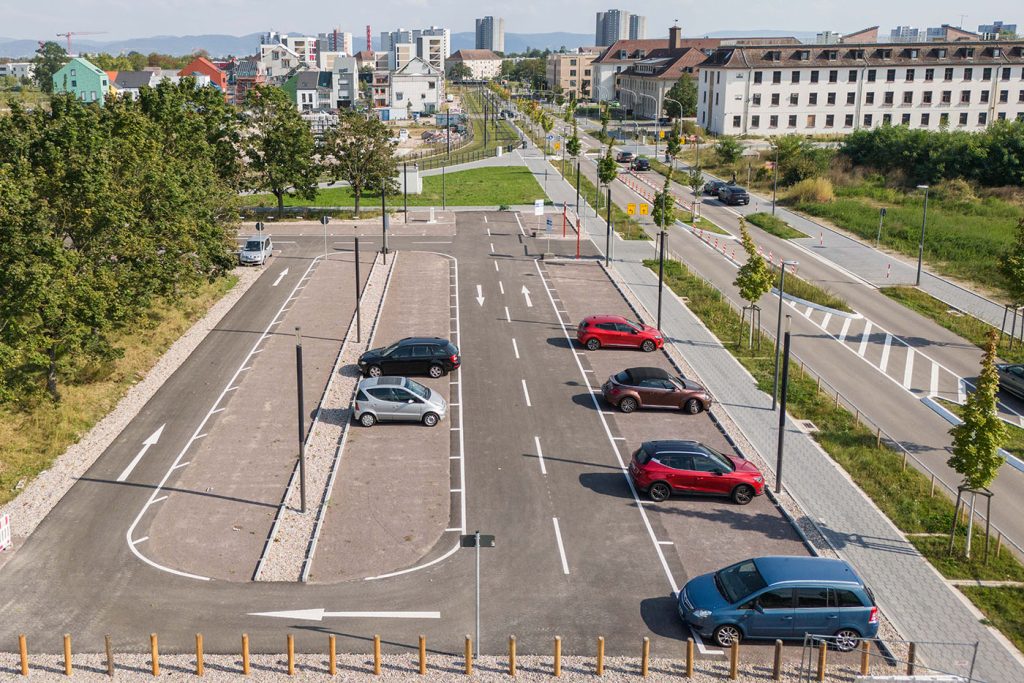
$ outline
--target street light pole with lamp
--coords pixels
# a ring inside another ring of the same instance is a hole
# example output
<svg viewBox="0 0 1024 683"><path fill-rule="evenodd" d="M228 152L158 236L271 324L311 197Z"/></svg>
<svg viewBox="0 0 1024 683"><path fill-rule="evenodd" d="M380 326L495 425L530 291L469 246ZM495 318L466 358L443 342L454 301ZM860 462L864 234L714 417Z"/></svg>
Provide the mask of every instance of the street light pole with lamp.
<svg viewBox="0 0 1024 683"><path fill-rule="evenodd" d="M777 403L779 376L779 357L780 351L779 340L781 332L782 318L782 313L784 302L784 287L786 266L797 266L800 262L793 260L783 260L781 263L781 270L779 290L779 302L775 349L775 364L773 386L773 392L772 411L776 409Z"/></svg>
<svg viewBox="0 0 1024 683"><path fill-rule="evenodd" d="M925 193L924 196L922 223L919 245L918 261L916 275L915 286L920 286L923 257L923 249L926 226L928 201L929 185L918 185L916 189L923 189Z"/></svg>
<svg viewBox="0 0 1024 683"><path fill-rule="evenodd" d="M786 329L784 340L783 381L781 403L781 409L779 413L779 423L777 443L776 478L776 493L780 493L782 489L783 459L783 451L788 390L788 379L791 337L790 329L792 316L786 315Z"/></svg>

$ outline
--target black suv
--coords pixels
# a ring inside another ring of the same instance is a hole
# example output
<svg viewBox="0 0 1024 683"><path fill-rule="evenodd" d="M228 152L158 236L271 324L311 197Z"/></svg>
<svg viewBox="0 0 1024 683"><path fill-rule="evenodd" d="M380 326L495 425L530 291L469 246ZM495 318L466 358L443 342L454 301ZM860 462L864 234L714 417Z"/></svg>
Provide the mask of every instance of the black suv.
<svg viewBox="0 0 1024 683"><path fill-rule="evenodd" d="M633 160L630 165L633 170L640 171L650 171L650 161L646 158L640 157Z"/></svg>
<svg viewBox="0 0 1024 683"><path fill-rule="evenodd" d="M719 200L728 205L748 205L750 201L750 197L747 191L742 187L734 185L726 185L719 188L718 193Z"/></svg>
<svg viewBox="0 0 1024 683"><path fill-rule="evenodd" d="M703 194L708 195L718 196L719 189L727 184L725 181L712 179L707 181L704 185L703 190Z"/></svg>
<svg viewBox="0 0 1024 683"><path fill-rule="evenodd" d="M383 375L397 375L401 376L425 374L436 379L460 367L461 361L458 348L448 340L436 337L409 337L394 343L388 347L368 350L360 356L357 363L360 371L364 376L375 377Z"/></svg>

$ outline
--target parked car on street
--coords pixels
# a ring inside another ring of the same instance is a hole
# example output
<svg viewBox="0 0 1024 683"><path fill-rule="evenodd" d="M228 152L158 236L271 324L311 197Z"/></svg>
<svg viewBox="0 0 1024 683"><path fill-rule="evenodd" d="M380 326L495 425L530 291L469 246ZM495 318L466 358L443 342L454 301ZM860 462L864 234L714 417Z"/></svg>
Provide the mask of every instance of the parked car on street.
<svg viewBox="0 0 1024 683"><path fill-rule="evenodd" d="M605 346L638 348L644 351L650 352L662 347L664 342L662 333L654 327L613 315L594 315L586 318L580 322L577 328L577 341L589 350L593 351Z"/></svg>
<svg viewBox="0 0 1024 683"><path fill-rule="evenodd" d="M620 151L617 155L615 160L619 163L628 163L632 161L634 157L633 152L624 151Z"/></svg>
<svg viewBox="0 0 1024 683"><path fill-rule="evenodd" d="M840 651L849 652L856 647L861 638L875 638L879 627L879 613L871 591L848 563L841 560L817 557L773 556L748 559L715 572L702 575L690 580L679 593L677 609L683 621L703 638L710 638L719 646L727 648L741 639L802 639L808 634L832 637L830 644Z"/></svg>
<svg viewBox="0 0 1024 683"><path fill-rule="evenodd" d="M602 387L603 398L626 414L641 408L664 408L682 410L690 414L696 414L709 408L712 402L711 396L703 386L682 376L674 376L661 368L639 367L624 370L610 377Z"/></svg>
<svg viewBox="0 0 1024 683"><path fill-rule="evenodd" d="M360 372L366 377L377 377L383 375L427 375L438 378L460 367L461 361L458 348L448 340L436 337L407 337L386 347L368 350L361 355L357 362Z"/></svg>
<svg viewBox="0 0 1024 683"><path fill-rule="evenodd" d="M273 257L273 246L271 237L268 235L253 235L247 239L239 253L239 261L240 265L264 265L269 257Z"/></svg>
<svg viewBox="0 0 1024 683"><path fill-rule="evenodd" d="M1019 397L1024 398L1024 364L997 364L997 369L1000 388Z"/></svg>
<svg viewBox="0 0 1024 683"><path fill-rule="evenodd" d="M727 184L725 181L712 179L706 182L703 188L703 194L707 195L718 196L719 189Z"/></svg>
<svg viewBox="0 0 1024 683"><path fill-rule="evenodd" d="M379 421L417 421L429 427L433 427L446 416L447 402L438 392L405 377L370 377L359 382L354 403L353 415L358 422L366 427L371 427Z"/></svg>
<svg viewBox="0 0 1024 683"><path fill-rule="evenodd" d="M674 493L723 496L730 497L736 504L745 505L755 497L764 493L764 477L755 465L736 455L725 455L699 442L690 440L645 441L633 454L629 467L629 474L636 488L648 494L652 500L659 502L666 500Z"/></svg>
<svg viewBox="0 0 1024 683"><path fill-rule="evenodd" d="M750 201L750 197L746 189L736 185L729 185L728 184L719 188L718 193L719 200L728 205L748 205Z"/></svg>
<svg viewBox="0 0 1024 683"><path fill-rule="evenodd" d="M630 165L630 168L637 171L650 171L650 162L648 158L640 157L633 160Z"/></svg>

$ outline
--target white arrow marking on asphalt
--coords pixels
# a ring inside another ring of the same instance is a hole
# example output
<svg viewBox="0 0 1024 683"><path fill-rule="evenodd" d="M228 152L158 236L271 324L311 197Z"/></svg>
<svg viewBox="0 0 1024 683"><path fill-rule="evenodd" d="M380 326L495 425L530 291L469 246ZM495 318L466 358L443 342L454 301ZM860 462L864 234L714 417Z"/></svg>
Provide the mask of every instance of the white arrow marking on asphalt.
<svg viewBox="0 0 1024 683"><path fill-rule="evenodd" d="M121 482L125 481L126 479L137 465L150 447L158 442L165 425L161 425L154 433L143 442L143 446L138 453L121 474L116 481Z"/></svg>
<svg viewBox="0 0 1024 683"><path fill-rule="evenodd" d="M530 297L530 293L527 287L524 284L521 291L525 298L527 307L533 307L532 301Z"/></svg>
<svg viewBox="0 0 1024 683"><path fill-rule="evenodd" d="M288 268L285 268L274 282L272 285L274 287L278 286L278 285L281 281L285 275L287 275L289 271Z"/></svg>
<svg viewBox="0 0 1024 683"><path fill-rule="evenodd" d="M330 618L386 618L409 619L440 619L440 612L434 612L362 611L347 611L333 612L325 611L322 607L312 609L256 613L249 613L249 616L257 616L315 621L322 621L325 617Z"/></svg>
<svg viewBox="0 0 1024 683"><path fill-rule="evenodd" d="M477 291L477 295L476 299L479 305L482 306L485 299L482 294L482 285L476 285Z"/></svg>

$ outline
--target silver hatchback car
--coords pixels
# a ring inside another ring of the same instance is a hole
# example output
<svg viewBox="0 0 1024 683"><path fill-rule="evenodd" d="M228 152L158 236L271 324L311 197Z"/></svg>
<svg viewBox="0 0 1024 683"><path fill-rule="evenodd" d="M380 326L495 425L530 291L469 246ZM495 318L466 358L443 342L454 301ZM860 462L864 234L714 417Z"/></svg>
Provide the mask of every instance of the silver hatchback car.
<svg viewBox="0 0 1024 683"><path fill-rule="evenodd" d="M418 421L431 428L446 416L447 403L439 393L408 378L391 376L365 378L359 383L354 404L354 418L365 427L371 427L379 421Z"/></svg>

